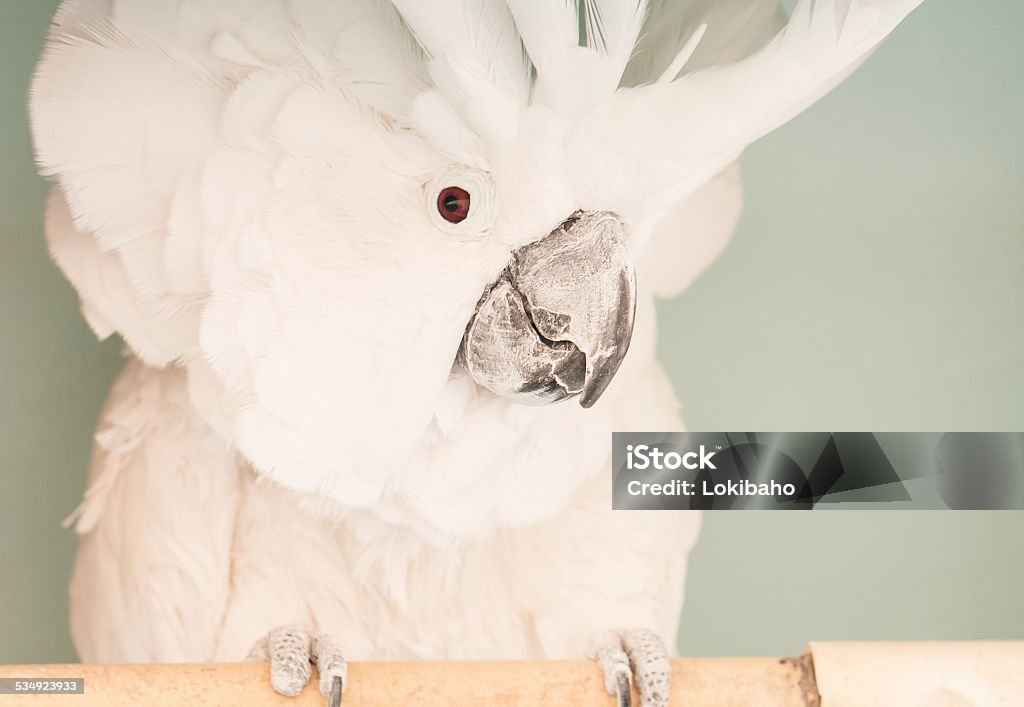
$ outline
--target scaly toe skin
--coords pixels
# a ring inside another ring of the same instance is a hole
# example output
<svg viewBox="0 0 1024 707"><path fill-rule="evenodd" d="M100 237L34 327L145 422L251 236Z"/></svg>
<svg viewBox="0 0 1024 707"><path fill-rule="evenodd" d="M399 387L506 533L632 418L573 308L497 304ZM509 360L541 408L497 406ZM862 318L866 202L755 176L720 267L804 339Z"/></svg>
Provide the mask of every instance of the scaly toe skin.
<svg viewBox="0 0 1024 707"><path fill-rule="evenodd" d="M622 631L622 644L629 656L638 693L641 697L641 707L667 707L669 702L671 675L671 665L666 647L661 639L651 631L642 629Z"/></svg>
<svg viewBox="0 0 1024 707"><path fill-rule="evenodd" d="M610 631L600 635L594 644L591 654L604 674L605 686L609 693L618 697L619 707L631 707L632 703L630 685L635 682L641 701L640 707L667 707L670 693L671 667L667 651L661 639L653 632L644 628L624 631Z"/></svg>
<svg viewBox="0 0 1024 707"><path fill-rule="evenodd" d="M267 643L271 667L271 683L275 690L284 696L297 696L311 679L312 670L310 661L312 653L312 637L309 631L299 626L289 626L273 630L268 636Z"/></svg>

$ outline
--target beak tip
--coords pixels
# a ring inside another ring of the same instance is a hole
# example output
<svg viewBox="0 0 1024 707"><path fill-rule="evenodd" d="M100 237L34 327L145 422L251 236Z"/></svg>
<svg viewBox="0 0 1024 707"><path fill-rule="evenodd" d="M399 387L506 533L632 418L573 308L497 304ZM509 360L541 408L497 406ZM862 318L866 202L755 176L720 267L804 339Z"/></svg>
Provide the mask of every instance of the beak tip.
<svg viewBox="0 0 1024 707"><path fill-rule="evenodd" d="M591 408L602 396L610 384L618 368L621 358L610 362L610 365L604 366L597 370L590 371L587 378L580 396L579 401L580 406L586 409Z"/></svg>

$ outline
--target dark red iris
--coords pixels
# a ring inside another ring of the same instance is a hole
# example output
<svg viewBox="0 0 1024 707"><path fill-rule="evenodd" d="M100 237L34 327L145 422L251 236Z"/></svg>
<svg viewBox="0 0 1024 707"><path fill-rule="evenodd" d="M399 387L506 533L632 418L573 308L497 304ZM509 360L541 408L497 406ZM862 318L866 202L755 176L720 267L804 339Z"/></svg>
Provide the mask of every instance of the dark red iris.
<svg viewBox="0 0 1024 707"><path fill-rule="evenodd" d="M440 214L444 219L452 223L458 223L466 219L469 214L470 204L470 196L468 192L460 187L451 186L442 189L437 198L437 207Z"/></svg>

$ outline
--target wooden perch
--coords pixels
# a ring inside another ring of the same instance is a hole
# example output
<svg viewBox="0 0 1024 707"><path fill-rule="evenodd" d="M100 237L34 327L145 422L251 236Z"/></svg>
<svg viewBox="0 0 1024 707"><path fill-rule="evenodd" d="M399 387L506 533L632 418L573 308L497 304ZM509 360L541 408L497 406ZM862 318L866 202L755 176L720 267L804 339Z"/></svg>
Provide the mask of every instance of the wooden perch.
<svg viewBox="0 0 1024 707"><path fill-rule="evenodd" d="M1024 642L973 642L969 643L815 643L803 658L687 658L673 660L672 706L703 707L882 707L892 705L976 707L1017 704L1024 691ZM351 707L431 707L466 706L509 707L517 704L532 707L612 706L615 702L605 691L598 669L588 661L459 662L355 663L350 666L350 685L342 704ZM312 683L298 698L284 698L271 691L266 665L250 664L66 665L0 666L0 678L85 678L85 694L0 696L0 705L97 707L190 705L322 707L327 703Z"/></svg>

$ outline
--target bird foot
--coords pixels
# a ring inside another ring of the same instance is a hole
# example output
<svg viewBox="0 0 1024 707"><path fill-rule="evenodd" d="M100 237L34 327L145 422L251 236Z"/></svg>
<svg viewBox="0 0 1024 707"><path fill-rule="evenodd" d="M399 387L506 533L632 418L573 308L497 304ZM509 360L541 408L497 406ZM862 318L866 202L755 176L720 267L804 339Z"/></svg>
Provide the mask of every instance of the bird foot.
<svg viewBox="0 0 1024 707"><path fill-rule="evenodd" d="M621 631L608 631L598 636L593 645L590 657L596 661L604 676L606 688L610 694L617 697L619 707L632 707L631 685L635 682L640 699L640 707L668 707L671 676L671 666L667 650L663 642L654 632L644 629L634 629Z"/></svg>
<svg viewBox="0 0 1024 707"><path fill-rule="evenodd" d="M347 685L347 664L335 640L326 634L314 635L302 626L285 626L273 630L265 637L256 642L248 656L249 660L268 661L270 665L271 683L275 691L286 696L297 696L311 679L313 664L318 666L320 691L328 700L329 707L340 707L342 695Z"/></svg>

